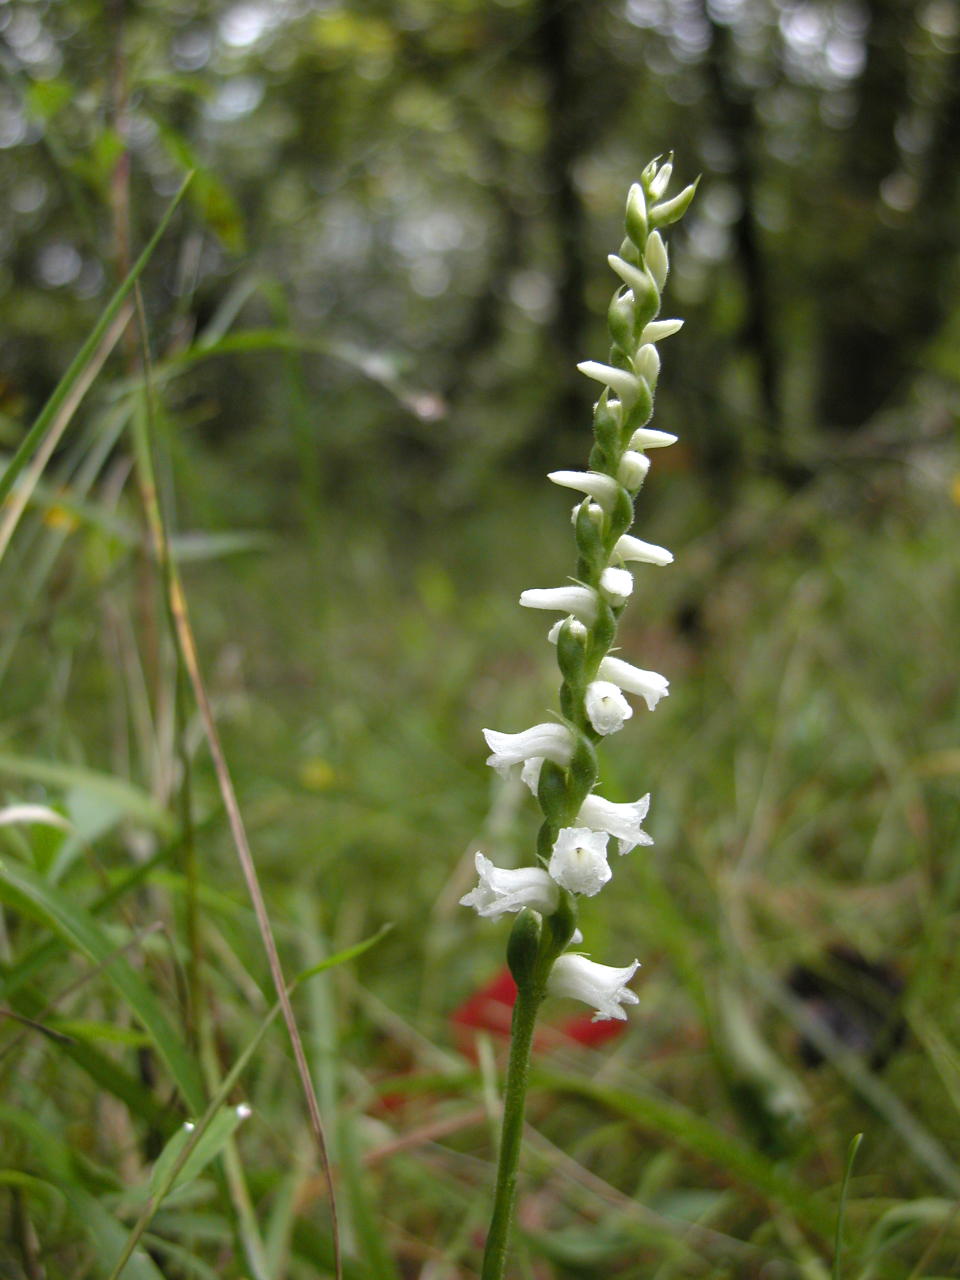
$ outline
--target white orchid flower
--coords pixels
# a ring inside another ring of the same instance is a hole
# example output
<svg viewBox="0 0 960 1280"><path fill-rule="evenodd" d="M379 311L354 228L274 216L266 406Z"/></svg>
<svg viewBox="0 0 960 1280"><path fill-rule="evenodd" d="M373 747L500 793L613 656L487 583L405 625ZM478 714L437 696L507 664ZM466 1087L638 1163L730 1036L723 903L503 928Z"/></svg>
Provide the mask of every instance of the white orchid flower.
<svg viewBox="0 0 960 1280"><path fill-rule="evenodd" d="M567 953L558 957L551 970L546 988L552 995L572 997L594 1007L595 1011L592 1021L615 1020L625 1021L627 1017L623 1004L639 1004L639 997L626 986L640 966L639 959L622 969L597 963L580 954Z"/></svg>

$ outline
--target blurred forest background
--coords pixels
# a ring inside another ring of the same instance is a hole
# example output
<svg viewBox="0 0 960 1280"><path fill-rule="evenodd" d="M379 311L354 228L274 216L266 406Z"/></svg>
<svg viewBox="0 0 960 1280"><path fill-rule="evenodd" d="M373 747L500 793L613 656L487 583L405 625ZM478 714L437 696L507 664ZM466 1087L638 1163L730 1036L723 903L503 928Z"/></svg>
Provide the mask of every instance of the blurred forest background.
<svg viewBox="0 0 960 1280"><path fill-rule="evenodd" d="M149 359L132 321L105 341L39 461L21 473L0 518L0 1090L0 1278L109 1277L143 1207L158 1153L211 1096L262 1027L275 996L195 704L168 624L135 428L147 410L161 497L207 683L288 977L394 927L365 952L305 982L294 998L334 1157L348 1277L476 1275L492 1172L497 1017L468 1003L499 972L506 933L459 908L477 847L505 865L528 862L537 821L528 797L486 775L481 726L518 731L556 706L556 672L541 622L515 607L521 588L561 584L574 565L567 501L543 480L546 469L585 465L593 394L576 361L606 358L605 315L626 190L652 155L674 151L680 184L703 175L693 209L672 234L665 312L687 322L666 346L654 425L682 439L655 456L634 531L675 551L676 565L643 571L621 636L625 655L671 679L671 697L606 750L604 795L627 800L650 789L653 847L617 863L618 891L584 905L595 958L642 965L629 1029L605 1045L558 1029L537 1058L515 1271L517 1276L910 1280L960 1275L960 837L957 638L960 633L960 4L952 0L243 0L239 3L7 0L0 4L0 444L9 462L191 170L196 176L141 278ZM334 1274L331 1224L287 1041L274 1025L228 1094L253 1114L205 1129L206 1152L147 1224L125 1276L298 1278ZM846 1191L841 1252L834 1245L848 1145L865 1133ZM8 817L22 803L53 807L64 827Z"/></svg>

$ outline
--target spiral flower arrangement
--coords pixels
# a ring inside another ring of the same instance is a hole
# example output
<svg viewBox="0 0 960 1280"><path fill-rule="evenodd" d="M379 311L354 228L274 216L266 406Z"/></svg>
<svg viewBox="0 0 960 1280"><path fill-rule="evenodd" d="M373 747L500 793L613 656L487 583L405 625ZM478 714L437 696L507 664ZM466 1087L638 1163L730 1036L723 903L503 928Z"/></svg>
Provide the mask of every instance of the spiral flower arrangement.
<svg viewBox="0 0 960 1280"><path fill-rule="evenodd" d="M658 673L637 667L614 653L618 621L633 591L631 565L665 566L673 561L670 551L630 535L635 500L650 467L649 451L674 444L676 436L650 427L660 363L658 344L681 328L682 320L658 318L670 260L660 230L681 218L694 196L696 183L666 199L673 163L651 160L626 198L625 241L608 262L621 282L608 308L608 325L612 343L607 363L584 361L577 368L603 387L593 414L593 444L586 471L553 471L551 482L582 495L572 511L577 557L575 578L568 585L524 590L520 605L562 614L549 631L561 675L559 718L513 733L484 729L490 765L503 775L518 767L543 812L535 865L514 869L497 868L483 853L476 853L478 885L460 901L488 919L517 912L506 959L517 985L504 1104L497 1191L482 1273L484 1280L499 1280L503 1273L516 1184L530 1048L537 1011L547 993L574 997L594 1007L594 1020L627 1018L625 1007L639 999L628 985L639 967L637 958L622 968L598 963L575 949L584 941L577 928L577 899L597 894L613 875L608 858L612 838L620 855L653 842L641 826L649 808L648 794L631 803L614 803L595 793L599 778L596 744L621 729L634 713L626 694L641 699L651 711L668 692L668 681Z"/></svg>

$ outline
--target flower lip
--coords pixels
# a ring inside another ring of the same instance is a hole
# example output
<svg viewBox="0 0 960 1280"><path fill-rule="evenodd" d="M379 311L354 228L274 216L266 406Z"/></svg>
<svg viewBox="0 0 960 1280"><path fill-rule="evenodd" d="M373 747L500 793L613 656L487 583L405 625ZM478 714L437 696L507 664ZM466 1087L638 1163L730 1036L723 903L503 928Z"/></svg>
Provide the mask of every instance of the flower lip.
<svg viewBox="0 0 960 1280"><path fill-rule="evenodd" d="M554 844L548 868L549 874L558 885L572 893L594 896L611 878L612 874L607 861L607 834L586 828L567 827L560 830Z"/></svg>
<svg viewBox="0 0 960 1280"><path fill-rule="evenodd" d="M585 956L575 953L565 953L555 961L548 979L548 991L553 995L573 997L595 1007L593 1022L613 1019L625 1021L627 1017L623 1004L639 1004L639 997L626 986L641 965L636 958L631 965L621 968L604 965L590 960Z"/></svg>
<svg viewBox="0 0 960 1280"><path fill-rule="evenodd" d="M616 684L606 680L596 680L587 685L584 696L585 710L592 726L596 732L604 736L619 731L627 720L633 716L633 710Z"/></svg>
<svg viewBox="0 0 960 1280"><path fill-rule="evenodd" d="M475 855L475 865L479 880L477 887L460 899L460 904L474 908L481 917L497 920L504 914L530 908L544 914L550 914L556 910L559 900L557 885L542 867L524 867L516 869L504 869L496 866L479 850Z"/></svg>
<svg viewBox="0 0 960 1280"><path fill-rule="evenodd" d="M601 660L598 669L598 676L615 684L620 688L643 698L650 710L654 709L661 698L668 695L669 683L666 678L656 672L645 670L618 658L609 655Z"/></svg>
<svg viewBox="0 0 960 1280"><path fill-rule="evenodd" d="M634 802L620 803L610 801L596 794L590 794L584 800L576 816L576 822L580 825L605 832L618 838L620 855L627 854L639 845L653 845L653 840L642 828L642 823L649 811L650 795L646 795Z"/></svg>
<svg viewBox="0 0 960 1280"><path fill-rule="evenodd" d="M674 557L671 552L667 549L645 541L628 534L623 534L613 547L613 554L621 560L642 562L660 566L665 566L673 562Z"/></svg>

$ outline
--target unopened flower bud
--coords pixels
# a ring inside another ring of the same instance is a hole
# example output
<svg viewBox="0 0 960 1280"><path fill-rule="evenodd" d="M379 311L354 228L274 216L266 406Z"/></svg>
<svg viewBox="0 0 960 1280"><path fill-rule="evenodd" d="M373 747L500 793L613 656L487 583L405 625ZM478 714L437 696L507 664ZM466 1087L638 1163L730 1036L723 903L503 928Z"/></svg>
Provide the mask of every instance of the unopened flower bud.
<svg viewBox="0 0 960 1280"><path fill-rule="evenodd" d="M669 268L669 260L667 250L663 240L658 231L652 231L647 239L645 250L645 263L658 289L662 291L665 285Z"/></svg>
<svg viewBox="0 0 960 1280"><path fill-rule="evenodd" d="M628 450L623 454L618 471L618 478L621 484L628 490L633 491L640 488L650 468L650 460L645 454L632 450Z"/></svg>
<svg viewBox="0 0 960 1280"><path fill-rule="evenodd" d="M634 368L638 376L643 378L652 390L655 386L659 375L661 364L659 353L654 345L648 343L640 347L633 361Z"/></svg>
<svg viewBox="0 0 960 1280"><path fill-rule="evenodd" d="M648 217L651 228L657 228L671 224L683 216L693 199L699 180L689 185L671 200L655 205L649 210Z"/></svg>
<svg viewBox="0 0 960 1280"><path fill-rule="evenodd" d="M669 160L659 170L649 183L648 188L649 194L652 200L660 200L667 188L672 175L673 165Z"/></svg>
<svg viewBox="0 0 960 1280"><path fill-rule="evenodd" d="M632 575L625 569L613 567L608 567L602 572L600 580L600 589L602 594L612 606L619 607L626 603L633 590L634 582Z"/></svg>
<svg viewBox="0 0 960 1280"><path fill-rule="evenodd" d="M627 199L626 206L625 224L628 235L638 248L642 249L646 239L648 228L647 224L646 203L644 196L643 189L639 183L633 183L630 188Z"/></svg>

